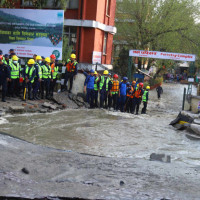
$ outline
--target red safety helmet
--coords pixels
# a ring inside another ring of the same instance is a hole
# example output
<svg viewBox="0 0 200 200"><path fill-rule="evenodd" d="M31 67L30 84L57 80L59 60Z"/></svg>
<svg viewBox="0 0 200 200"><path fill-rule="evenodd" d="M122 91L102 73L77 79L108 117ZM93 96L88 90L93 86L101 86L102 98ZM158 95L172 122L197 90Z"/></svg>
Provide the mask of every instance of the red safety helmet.
<svg viewBox="0 0 200 200"><path fill-rule="evenodd" d="M118 75L116 74L114 74L113 78L114 78L118 79Z"/></svg>
<svg viewBox="0 0 200 200"><path fill-rule="evenodd" d="M2 62L3 58L3 55L0 55L0 59Z"/></svg>
<svg viewBox="0 0 200 200"><path fill-rule="evenodd" d="M143 83L139 83L139 86L143 87Z"/></svg>
<svg viewBox="0 0 200 200"><path fill-rule="evenodd" d="M55 59L56 59L56 57L53 53L50 57L50 58Z"/></svg>

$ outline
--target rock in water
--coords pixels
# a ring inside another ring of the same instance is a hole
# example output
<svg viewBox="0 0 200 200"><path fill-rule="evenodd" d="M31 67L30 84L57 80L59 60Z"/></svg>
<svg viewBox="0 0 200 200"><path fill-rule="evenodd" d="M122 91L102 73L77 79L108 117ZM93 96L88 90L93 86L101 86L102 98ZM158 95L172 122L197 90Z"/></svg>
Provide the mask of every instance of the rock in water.
<svg viewBox="0 0 200 200"><path fill-rule="evenodd" d="M190 124L189 128L197 134L200 135L200 125L196 124Z"/></svg>
<svg viewBox="0 0 200 200"><path fill-rule="evenodd" d="M171 157L169 155L161 154L152 153L150 156L150 161L158 161L167 163L171 163Z"/></svg>
<svg viewBox="0 0 200 200"><path fill-rule="evenodd" d="M125 184L124 181L120 181L120 186L123 186Z"/></svg>
<svg viewBox="0 0 200 200"><path fill-rule="evenodd" d="M29 172L26 168L22 168L22 170L21 171L26 174L29 174Z"/></svg>

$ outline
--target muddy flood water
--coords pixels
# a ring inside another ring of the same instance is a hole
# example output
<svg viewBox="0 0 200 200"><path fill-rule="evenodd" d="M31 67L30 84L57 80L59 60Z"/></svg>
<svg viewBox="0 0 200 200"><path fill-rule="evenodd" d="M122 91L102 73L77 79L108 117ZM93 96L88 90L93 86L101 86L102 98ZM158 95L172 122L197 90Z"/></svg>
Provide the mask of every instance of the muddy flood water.
<svg viewBox="0 0 200 200"><path fill-rule="evenodd" d="M196 166L200 164L200 142L191 140L186 137L184 131L177 131L168 124L175 119L181 109L182 103L184 85L174 84L165 84L163 87L164 92L160 100L157 99L156 90L150 91L150 102L149 100L147 115L134 115L130 114L97 109L93 110L68 110L45 114L35 114L9 115L0 119L0 129L1 131L12 135L35 144L38 144L58 149L69 150L82 153L110 157L132 158L133 157L145 159L149 159L150 153L164 153L171 156L172 162L182 162L192 166Z"/></svg>

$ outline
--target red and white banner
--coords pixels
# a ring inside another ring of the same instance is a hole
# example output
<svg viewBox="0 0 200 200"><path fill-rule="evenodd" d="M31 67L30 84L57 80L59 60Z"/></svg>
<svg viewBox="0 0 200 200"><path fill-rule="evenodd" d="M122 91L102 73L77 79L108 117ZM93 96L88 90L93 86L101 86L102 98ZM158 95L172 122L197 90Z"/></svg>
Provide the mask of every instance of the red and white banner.
<svg viewBox="0 0 200 200"><path fill-rule="evenodd" d="M136 57L142 57L151 58L164 59L168 59L180 61L189 61L194 62L195 60L195 55L191 54L174 53L166 52L151 51L139 50L130 50L129 52L129 56Z"/></svg>

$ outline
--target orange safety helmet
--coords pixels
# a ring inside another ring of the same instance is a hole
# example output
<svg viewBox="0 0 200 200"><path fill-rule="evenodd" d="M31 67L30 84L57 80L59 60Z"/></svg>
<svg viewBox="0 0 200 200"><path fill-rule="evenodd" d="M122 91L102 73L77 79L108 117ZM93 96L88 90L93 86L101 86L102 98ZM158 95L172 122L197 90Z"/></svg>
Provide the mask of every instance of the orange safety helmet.
<svg viewBox="0 0 200 200"><path fill-rule="evenodd" d="M136 84L136 81L132 81L132 84Z"/></svg>

